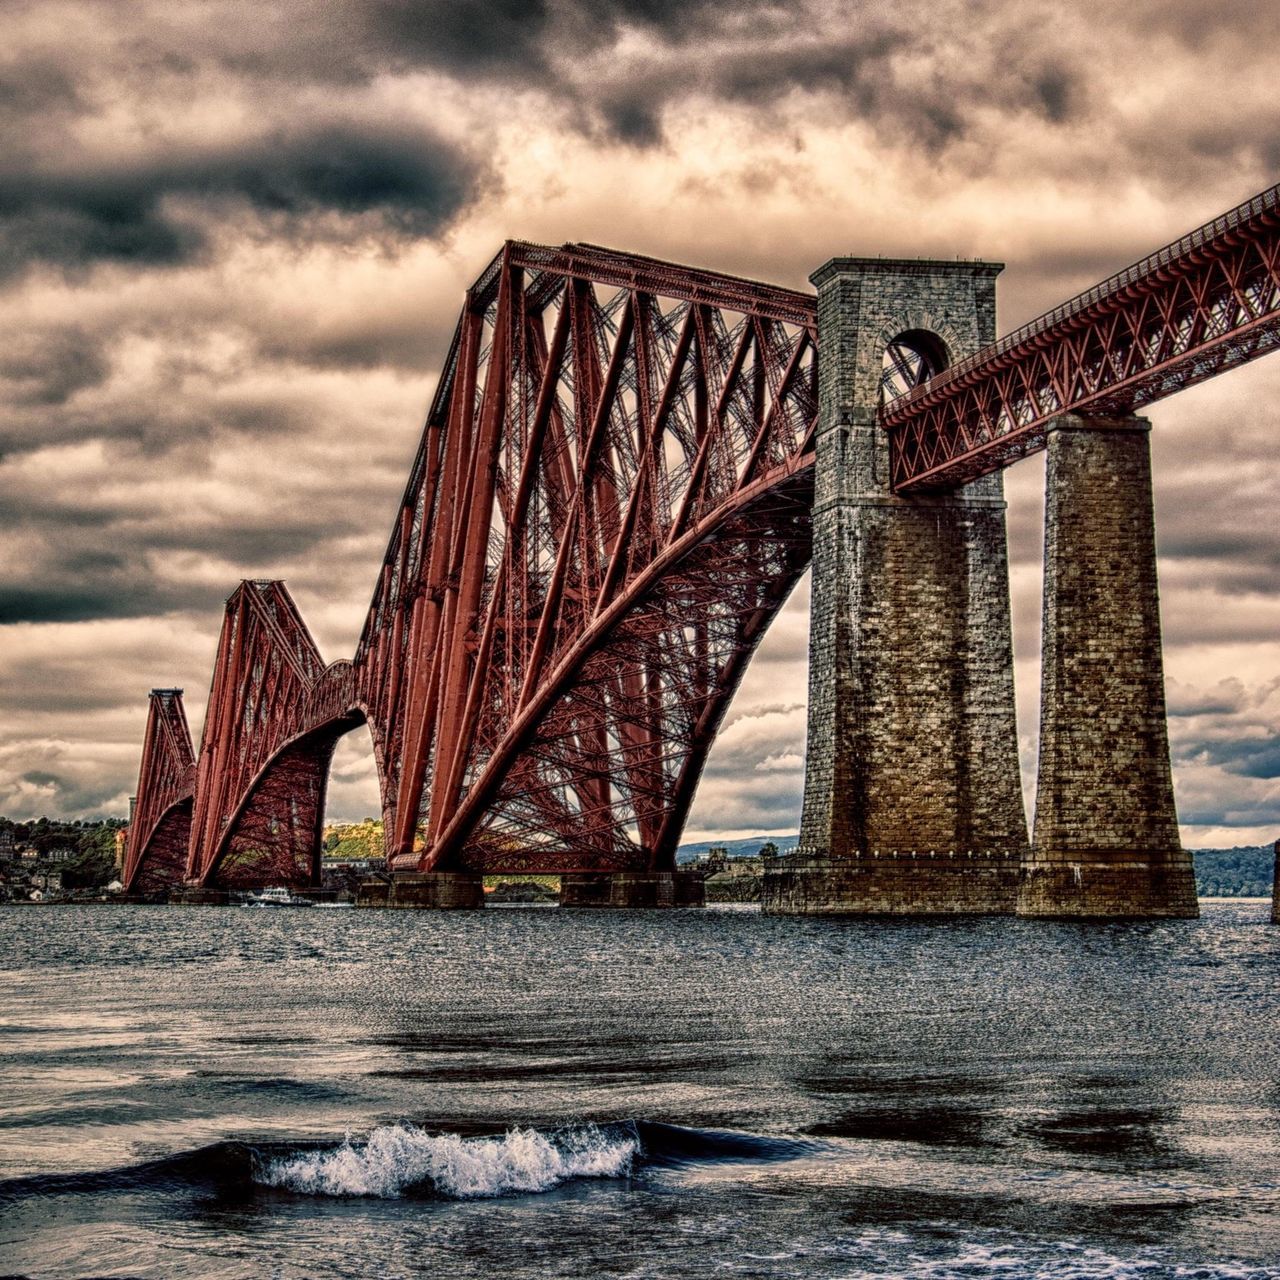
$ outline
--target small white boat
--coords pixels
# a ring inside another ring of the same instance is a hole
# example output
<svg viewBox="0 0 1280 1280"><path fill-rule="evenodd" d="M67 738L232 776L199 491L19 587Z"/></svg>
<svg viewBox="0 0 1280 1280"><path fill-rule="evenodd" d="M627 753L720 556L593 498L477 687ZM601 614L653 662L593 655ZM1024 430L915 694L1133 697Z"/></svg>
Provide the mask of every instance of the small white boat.
<svg viewBox="0 0 1280 1280"><path fill-rule="evenodd" d="M276 886L262 889L258 894L250 894L243 902L243 906L260 907L312 907L316 905L311 899L294 895L286 886Z"/></svg>

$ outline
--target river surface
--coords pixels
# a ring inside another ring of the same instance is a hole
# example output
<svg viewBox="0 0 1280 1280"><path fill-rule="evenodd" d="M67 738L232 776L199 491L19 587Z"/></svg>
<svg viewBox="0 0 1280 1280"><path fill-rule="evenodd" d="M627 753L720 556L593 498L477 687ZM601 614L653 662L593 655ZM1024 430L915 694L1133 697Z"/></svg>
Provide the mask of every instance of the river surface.
<svg viewBox="0 0 1280 1280"><path fill-rule="evenodd" d="M1207 902L1200 922L1078 925L987 918L946 922L764 918L753 909L617 913L528 908L459 913L135 907L0 907L0 1275L184 1277L928 1277L1280 1277L1280 933L1261 902Z"/></svg>

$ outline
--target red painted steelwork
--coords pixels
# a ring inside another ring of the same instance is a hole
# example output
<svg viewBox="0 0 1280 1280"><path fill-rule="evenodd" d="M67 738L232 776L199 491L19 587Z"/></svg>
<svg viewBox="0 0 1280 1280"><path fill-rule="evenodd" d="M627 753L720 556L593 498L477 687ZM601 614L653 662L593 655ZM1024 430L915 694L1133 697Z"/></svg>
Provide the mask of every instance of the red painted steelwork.
<svg viewBox="0 0 1280 1280"><path fill-rule="evenodd" d="M998 469L1044 447L1046 424L1063 413L1124 414L1280 347L1280 186L1273 187L979 352L886 406L881 419L891 436L893 486L898 492L951 487Z"/></svg>
<svg viewBox="0 0 1280 1280"><path fill-rule="evenodd" d="M281 582L244 582L227 603L200 753L185 877L202 886L308 882L315 879L327 771L336 737L366 720L373 731L392 865L406 869L565 870L668 867L713 733L753 649L808 561L816 388L813 299L803 294L589 246L509 243L470 292L415 462L355 661L326 668Z"/></svg>
<svg viewBox="0 0 1280 1280"><path fill-rule="evenodd" d="M379 746L392 866L404 870L541 870L668 868L707 750L750 654L809 560L816 375L814 303L807 295L589 246L509 243L471 289L426 428L354 664L358 689L374 723L386 727Z"/></svg>
<svg viewBox="0 0 1280 1280"><path fill-rule="evenodd" d="M815 300L805 294L590 246L509 243L469 291L394 527L355 659L326 667L281 582L244 582L227 603L197 770L176 691L154 693L125 874L131 886L174 879L185 823L191 828L184 877L203 886L315 882L328 767L336 738L367 721L378 765L389 862L397 870L562 871L669 868L707 751L753 650L810 559L817 379ZM1280 190L1276 187L886 406L898 490L958 484L1042 446L1046 421L1069 410L1122 413L1280 345Z"/></svg>
<svg viewBox="0 0 1280 1280"><path fill-rule="evenodd" d="M196 768L191 736L184 709L181 689L152 689L135 805L128 830L122 882L129 893L154 893L181 883L184 874L189 840Z"/></svg>
<svg viewBox="0 0 1280 1280"><path fill-rule="evenodd" d="M227 602L201 744L186 880L202 886L235 887L268 884L305 885L318 882L320 835L329 764L336 739L363 721L362 711L353 704L349 663L338 663L328 670L282 582L245 580Z"/></svg>

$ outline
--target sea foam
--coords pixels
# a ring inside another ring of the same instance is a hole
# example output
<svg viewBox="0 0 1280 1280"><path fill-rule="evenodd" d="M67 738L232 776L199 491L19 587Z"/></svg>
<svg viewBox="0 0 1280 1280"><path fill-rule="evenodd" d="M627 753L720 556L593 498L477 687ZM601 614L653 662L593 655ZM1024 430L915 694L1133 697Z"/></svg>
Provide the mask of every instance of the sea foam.
<svg viewBox="0 0 1280 1280"><path fill-rule="evenodd" d="M408 1123L376 1127L363 1142L348 1139L334 1149L299 1153L262 1162L254 1177L263 1184L309 1195L396 1198L410 1189L427 1189L450 1199L467 1199L546 1191L572 1178L611 1178L628 1176L640 1145L635 1135L592 1125L577 1126L548 1135L531 1128L513 1128L502 1136L466 1138L455 1134L430 1134Z"/></svg>

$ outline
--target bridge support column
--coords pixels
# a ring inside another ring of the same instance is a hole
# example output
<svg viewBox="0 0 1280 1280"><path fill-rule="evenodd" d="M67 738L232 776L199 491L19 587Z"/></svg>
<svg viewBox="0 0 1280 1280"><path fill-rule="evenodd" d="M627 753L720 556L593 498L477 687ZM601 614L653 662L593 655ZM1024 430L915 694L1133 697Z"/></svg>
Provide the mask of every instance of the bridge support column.
<svg viewBox="0 0 1280 1280"><path fill-rule="evenodd" d="M1180 846L1167 737L1147 420L1134 417L1090 418L1068 415L1051 425L1048 442L1040 754L1033 848L1020 885L1018 914L1045 917L1196 917L1198 912L1191 858Z"/></svg>
<svg viewBox="0 0 1280 1280"><path fill-rule="evenodd" d="M1271 924L1280 924L1280 840L1276 840L1275 854L1275 870L1271 878Z"/></svg>
<svg viewBox="0 0 1280 1280"><path fill-rule="evenodd" d="M674 872L618 872L565 874L561 876L560 907L645 908L701 907L705 905L705 891L702 877L695 872L678 871Z"/></svg>
<svg viewBox="0 0 1280 1280"><path fill-rule="evenodd" d="M398 874L388 879L374 879L361 883L355 901L358 907L376 907L410 909L471 909L484 907L483 877L477 873L463 872L438 872L418 874Z"/></svg>
<svg viewBox="0 0 1280 1280"><path fill-rule="evenodd" d="M1280 924L1280 840L1276 840L1274 847L1274 862L1273 889L1271 911L1271 923Z"/></svg>
<svg viewBox="0 0 1280 1280"><path fill-rule="evenodd" d="M763 878L763 910L784 913L910 914L1013 913L1021 859L1027 844L1017 753L1004 499L998 473L949 493L900 499L889 490L888 443L876 421L887 354L915 354L936 371L994 337L994 264L836 259L817 272L821 402L817 448L808 729L804 809L799 850L773 862Z"/></svg>

